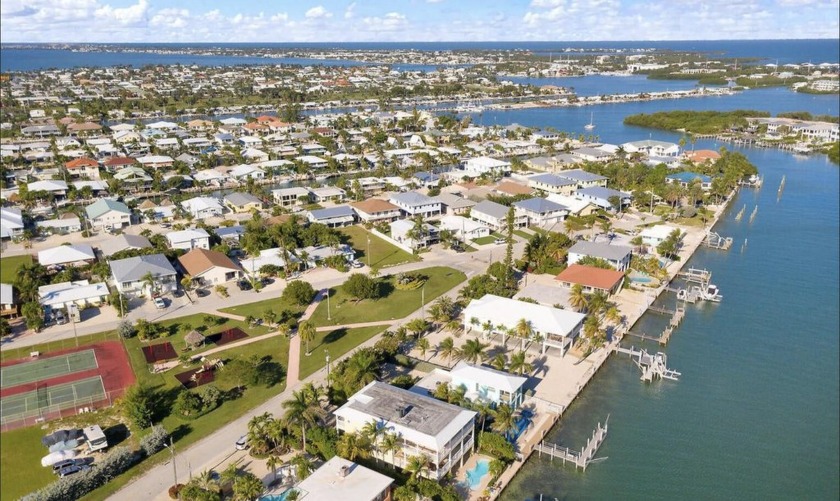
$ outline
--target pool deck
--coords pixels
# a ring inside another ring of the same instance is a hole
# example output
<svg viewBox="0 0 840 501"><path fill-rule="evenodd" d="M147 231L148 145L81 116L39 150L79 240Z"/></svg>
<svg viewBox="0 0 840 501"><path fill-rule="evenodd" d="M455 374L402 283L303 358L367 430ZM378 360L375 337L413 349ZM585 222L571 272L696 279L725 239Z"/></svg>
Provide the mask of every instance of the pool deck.
<svg viewBox="0 0 840 501"><path fill-rule="evenodd" d="M482 498L491 478L489 473L484 475L479 484L477 489L473 490L466 488L462 484L457 487L459 494L469 501L477 501ZM459 483L463 482L466 483L466 479L467 471L475 468L480 459L484 459L491 462L494 458L478 453L470 456L466 463L455 472L455 477Z"/></svg>

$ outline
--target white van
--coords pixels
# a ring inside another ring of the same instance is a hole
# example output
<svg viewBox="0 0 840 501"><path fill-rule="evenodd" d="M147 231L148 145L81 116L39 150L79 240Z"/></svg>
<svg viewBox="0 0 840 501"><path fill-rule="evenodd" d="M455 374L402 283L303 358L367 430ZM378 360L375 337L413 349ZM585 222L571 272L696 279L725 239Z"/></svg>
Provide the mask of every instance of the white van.
<svg viewBox="0 0 840 501"><path fill-rule="evenodd" d="M95 425L84 428L83 432L90 452L94 452L108 448L107 438L99 425Z"/></svg>

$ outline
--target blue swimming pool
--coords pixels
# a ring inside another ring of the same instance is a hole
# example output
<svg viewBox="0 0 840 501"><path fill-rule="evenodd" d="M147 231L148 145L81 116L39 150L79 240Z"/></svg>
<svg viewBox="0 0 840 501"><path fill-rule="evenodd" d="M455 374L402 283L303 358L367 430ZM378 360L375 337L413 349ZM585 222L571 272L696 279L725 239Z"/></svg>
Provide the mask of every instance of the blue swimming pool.
<svg viewBox="0 0 840 501"><path fill-rule="evenodd" d="M515 444L518 439L531 424L533 415L531 411L527 409L523 409L520 414L513 429L510 430L506 435L508 441Z"/></svg>
<svg viewBox="0 0 840 501"><path fill-rule="evenodd" d="M279 494L274 494L264 495L259 498L259 501L286 501L287 497L296 489L289 489Z"/></svg>
<svg viewBox="0 0 840 501"><path fill-rule="evenodd" d="M469 487L470 490L477 490L484 476L489 473L489 459L480 458L472 469L467 470L466 475L466 483Z"/></svg>
<svg viewBox="0 0 840 501"><path fill-rule="evenodd" d="M629 279L630 277L631 282L638 283L649 283L653 280L650 277L641 275L630 275Z"/></svg>

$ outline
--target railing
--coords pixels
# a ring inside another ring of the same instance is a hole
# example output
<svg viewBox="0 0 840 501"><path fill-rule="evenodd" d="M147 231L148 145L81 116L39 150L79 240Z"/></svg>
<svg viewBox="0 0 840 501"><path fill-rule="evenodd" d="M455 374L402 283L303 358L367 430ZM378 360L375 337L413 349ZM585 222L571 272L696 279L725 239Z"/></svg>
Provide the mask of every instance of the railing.
<svg viewBox="0 0 840 501"><path fill-rule="evenodd" d="M124 394L125 389L120 389L93 396L80 398L67 402L0 417L0 431L4 432L53 420L112 406L114 401Z"/></svg>

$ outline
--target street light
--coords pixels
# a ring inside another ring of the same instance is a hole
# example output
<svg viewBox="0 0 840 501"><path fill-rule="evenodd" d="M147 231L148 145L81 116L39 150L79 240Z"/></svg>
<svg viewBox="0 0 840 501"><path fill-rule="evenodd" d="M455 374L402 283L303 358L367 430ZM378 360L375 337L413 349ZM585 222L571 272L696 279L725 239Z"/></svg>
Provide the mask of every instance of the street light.
<svg viewBox="0 0 840 501"><path fill-rule="evenodd" d="M370 269L370 238L368 235L367 240L367 256L368 266Z"/></svg>
<svg viewBox="0 0 840 501"><path fill-rule="evenodd" d="M330 303L330 290L328 287L326 290L327 299L328 317L328 321L331 320Z"/></svg>
<svg viewBox="0 0 840 501"><path fill-rule="evenodd" d="M171 442L168 444L164 443L163 445L170 450L171 454L171 459L173 467L174 485L178 485L177 476L177 472L175 458L175 451L172 437L171 434L169 438Z"/></svg>
<svg viewBox="0 0 840 501"><path fill-rule="evenodd" d="M326 369L327 375L327 385L329 388L330 367L330 358L329 351L326 349L324 350L325 354Z"/></svg>

